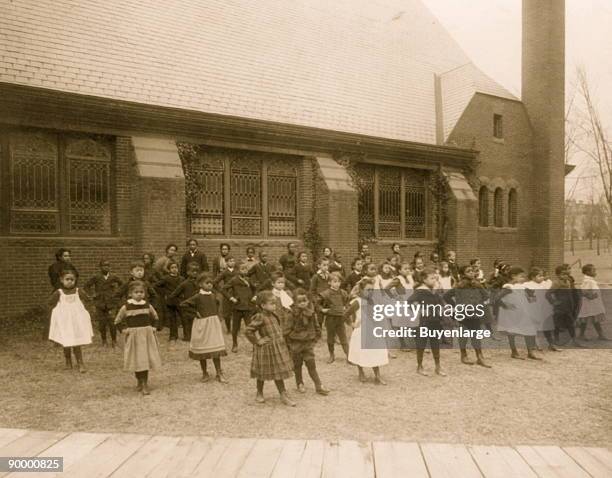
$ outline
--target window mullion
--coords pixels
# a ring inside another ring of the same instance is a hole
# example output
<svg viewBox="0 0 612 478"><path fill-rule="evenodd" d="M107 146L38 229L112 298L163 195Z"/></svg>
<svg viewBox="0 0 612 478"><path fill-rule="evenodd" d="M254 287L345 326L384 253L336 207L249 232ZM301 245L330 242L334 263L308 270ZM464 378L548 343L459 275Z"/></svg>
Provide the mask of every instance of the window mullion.
<svg viewBox="0 0 612 478"><path fill-rule="evenodd" d="M406 190L405 185L406 177L405 179L406 172L402 170L400 180L400 233L399 238L404 239L406 235L405 233L406 221Z"/></svg>
<svg viewBox="0 0 612 478"><path fill-rule="evenodd" d="M267 161L262 161L261 186L261 190L262 192L261 197L262 205L261 203L262 225L262 234L265 238L269 236L268 221L268 212L269 208L268 201L268 166Z"/></svg>
<svg viewBox="0 0 612 478"><path fill-rule="evenodd" d="M374 192L374 196L373 200L374 204L374 234L377 239L379 236L379 202L380 204L379 197L379 179L378 168L376 168L374 174L374 187L373 185Z"/></svg>
<svg viewBox="0 0 612 478"><path fill-rule="evenodd" d="M225 167L224 184L224 209L223 207L224 215L224 235L230 235L231 233L231 190L230 192L231 184L231 161L229 157L225 157L224 160Z"/></svg>
<svg viewBox="0 0 612 478"><path fill-rule="evenodd" d="M60 234L65 235L69 235L69 216L70 194L70 190L69 169L68 160L65 154L65 144L64 137L58 134L57 138L58 142L58 187L58 195L60 224Z"/></svg>

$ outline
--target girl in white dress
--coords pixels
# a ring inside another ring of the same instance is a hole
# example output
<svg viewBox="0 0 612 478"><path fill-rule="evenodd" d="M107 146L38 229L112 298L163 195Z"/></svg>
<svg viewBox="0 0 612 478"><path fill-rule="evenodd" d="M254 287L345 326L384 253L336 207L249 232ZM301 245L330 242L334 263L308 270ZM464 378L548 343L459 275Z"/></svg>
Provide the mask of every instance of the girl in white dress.
<svg viewBox="0 0 612 478"><path fill-rule="evenodd" d="M72 369L72 361L71 354L74 353L80 373L85 373L86 369L83 362L81 346L92 344L93 331L90 314L84 305L90 303L89 296L76 287L76 276L72 270L65 270L60 273L61 288L56 290L51 296L49 304L50 314L49 339L63 346L66 365L66 369Z"/></svg>
<svg viewBox="0 0 612 478"><path fill-rule="evenodd" d="M589 321L592 323L598 335L599 340L608 341L607 337L604 335L601 323L605 320L606 313L599 286L595 278L597 275L596 267L592 264L588 264L582 267L582 272L584 276L581 286L581 305L578 317L578 324L580 331L580 339L587 340L585 335Z"/></svg>
<svg viewBox="0 0 612 478"><path fill-rule="evenodd" d="M517 359L525 359L518 352L515 341L516 335L525 337L525 342L528 353L528 358L535 360L541 360L534 352L536 347L535 340L537 332L537 327L530 312L527 292L525 288L526 275L524 270L519 267L511 267L508 273L508 282L504 284L497 297L499 305L498 326L498 331L507 333L509 343L511 350L511 357Z"/></svg>
<svg viewBox="0 0 612 478"><path fill-rule="evenodd" d="M361 313L365 308L365 303L368 299L368 291L372 290L374 286L374 282L372 278L365 277L356 285L354 290L357 296L351 301L345 315L350 316L352 313L353 319L352 325L354 329L351 336L349 347L348 361L358 366L359 380L366 383L366 377L364 371L364 367L372 367L374 372L375 379L375 383L381 385L387 385L380 375L380 366L388 364L388 352L386 348L363 348L362 343L362 325L364 321L371 321L373 317L368 317Z"/></svg>
<svg viewBox="0 0 612 478"><path fill-rule="evenodd" d="M561 352L555 345L553 333L555 328L554 323L554 309L547 296L547 292L550 288L552 284L551 280L545 278L544 271L537 267L533 267L528 274L529 281L523 285L527 291L528 297L532 297L533 300L529 303L529 309L538 332L543 332L548 344L549 351Z"/></svg>

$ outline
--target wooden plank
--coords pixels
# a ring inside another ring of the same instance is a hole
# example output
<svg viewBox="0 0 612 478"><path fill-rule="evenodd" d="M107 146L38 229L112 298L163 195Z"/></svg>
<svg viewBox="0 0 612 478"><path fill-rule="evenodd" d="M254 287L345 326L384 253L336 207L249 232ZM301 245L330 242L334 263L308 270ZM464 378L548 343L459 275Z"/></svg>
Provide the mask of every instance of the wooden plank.
<svg viewBox="0 0 612 478"><path fill-rule="evenodd" d="M181 477L192 476L202 460L210 452L212 445L212 439L205 437L187 436L179 439L171 451L166 460L159 462L157 466L152 469L147 476L153 478Z"/></svg>
<svg viewBox="0 0 612 478"><path fill-rule="evenodd" d="M132 478L136 476L145 476L151 471L163 460L168 459L168 455L172 452L179 441L181 437L154 436L139 449L112 473L111 478Z"/></svg>
<svg viewBox="0 0 612 478"><path fill-rule="evenodd" d="M44 457L63 457L63 469L65 473L68 470L77 462L106 440L111 434L95 433L76 432L68 435L64 438L42 452L37 456ZM63 476L63 472L54 473L50 472L41 472L39 473L28 473L28 478L51 478L59 476ZM18 478L23 476L23 474L12 473L7 477L14 478Z"/></svg>
<svg viewBox="0 0 612 478"><path fill-rule="evenodd" d="M322 473L325 450L325 442L321 440L308 440L306 444L297 468L297 478L320 478Z"/></svg>
<svg viewBox="0 0 612 478"><path fill-rule="evenodd" d="M270 478L283 448L284 443L282 440L260 439L255 442L251 451L245 460L237 475L239 478Z"/></svg>
<svg viewBox="0 0 612 478"><path fill-rule="evenodd" d="M213 438L211 448L204 458L200 462L192 474L193 477L210 477L213 471L223 456L233 440L226 438Z"/></svg>
<svg viewBox="0 0 612 478"><path fill-rule="evenodd" d="M339 462L339 455L340 445L338 441L326 441L324 444L324 451L321 476L323 478L335 478L343 476L342 473Z"/></svg>
<svg viewBox="0 0 612 478"><path fill-rule="evenodd" d="M7 445L18 438L26 434L28 431L27 429L5 428L0 428L0 448L1 448Z"/></svg>
<svg viewBox="0 0 612 478"><path fill-rule="evenodd" d="M564 450L569 456L591 475L595 478L607 478L612 476L612 453L610 450L603 448L581 447L565 447Z"/></svg>
<svg viewBox="0 0 612 478"><path fill-rule="evenodd" d="M537 478L536 474L518 452L514 448L506 446L470 446L468 449L481 472L487 478Z"/></svg>
<svg viewBox="0 0 612 478"><path fill-rule="evenodd" d="M556 446L518 446L516 449L539 477L544 478L587 478L589 476L573 459L560 448Z"/></svg>
<svg viewBox="0 0 612 478"><path fill-rule="evenodd" d="M393 478L400 477L429 478L429 474L419 447L417 443L391 442L375 442L372 444L377 478Z"/></svg>
<svg viewBox="0 0 612 478"><path fill-rule="evenodd" d="M11 456L16 457L31 457L36 456L66 436L68 434L64 432L34 431L28 431L27 433L12 441L0 449L0 456L7 457ZM0 473L0 477L6 476L8 472Z"/></svg>
<svg viewBox="0 0 612 478"><path fill-rule="evenodd" d="M425 461L426 465L432 478L447 478L461 476L462 478L481 477L481 473L466 447L462 445L425 443L420 445Z"/></svg>
<svg viewBox="0 0 612 478"><path fill-rule="evenodd" d="M118 433L110 436L103 442L89 453L76 462L67 472L62 475L62 478L70 477L105 478L110 475L123 463L147 442L151 439L151 435L122 434Z"/></svg>
<svg viewBox="0 0 612 478"><path fill-rule="evenodd" d="M231 439L230 443L217 463L210 476L217 478L233 478L237 476L244 464L255 444L256 440L252 439Z"/></svg>
<svg viewBox="0 0 612 478"><path fill-rule="evenodd" d="M350 440L341 440L339 443L338 464L341 474L336 476L348 476L356 478L374 478L374 466L372 449L370 443L361 443Z"/></svg>
<svg viewBox="0 0 612 478"><path fill-rule="evenodd" d="M175 470L181 466L181 464L186 458L192 445L195 440L195 437L181 437L166 460L163 461L146 475L149 478L165 478L174 476Z"/></svg>
<svg viewBox="0 0 612 478"><path fill-rule="evenodd" d="M303 440L284 440L284 444L273 471L271 478L293 478L297 476L298 471L298 467L306 446L306 442Z"/></svg>

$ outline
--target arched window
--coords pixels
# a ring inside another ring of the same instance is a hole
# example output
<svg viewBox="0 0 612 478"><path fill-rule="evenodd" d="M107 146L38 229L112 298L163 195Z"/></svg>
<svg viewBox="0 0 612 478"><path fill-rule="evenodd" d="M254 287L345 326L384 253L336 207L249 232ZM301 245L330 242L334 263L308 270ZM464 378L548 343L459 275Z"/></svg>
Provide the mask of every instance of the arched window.
<svg viewBox="0 0 612 478"><path fill-rule="evenodd" d="M503 227L504 224L503 219L503 214L504 210L503 205L503 190L500 188L496 188L494 195L494 227Z"/></svg>
<svg viewBox="0 0 612 478"><path fill-rule="evenodd" d="M518 219L517 196L517 191L514 189L510 189L508 197L508 226L514 228L518 227Z"/></svg>
<svg viewBox="0 0 612 478"><path fill-rule="evenodd" d="M487 186L482 186L479 191L479 226L483 227L487 227L489 224L489 192Z"/></svg>

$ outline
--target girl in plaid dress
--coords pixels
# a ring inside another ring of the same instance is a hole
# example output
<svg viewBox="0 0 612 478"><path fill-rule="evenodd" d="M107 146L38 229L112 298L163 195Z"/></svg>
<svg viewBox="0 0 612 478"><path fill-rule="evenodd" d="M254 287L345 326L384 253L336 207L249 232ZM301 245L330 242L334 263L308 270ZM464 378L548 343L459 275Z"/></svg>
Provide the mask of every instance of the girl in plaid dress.
<svg viewBox="0 0 612 478"><path fill-rule="evenodd" d="M293 363L283 336L281 322L276 313L277 302L271 291L261 291L257 297L257 303L262 311L253 316L250 323L246 328L245 335L250 342L254 345L251 368L251 378L257 379L257 389L256 402L261 403L266 402L263 395L264 381L273 379L280 394L281 403L290 406L296 406L295 402L290 399L286 391L284 381L292 375Z"/></svg>

